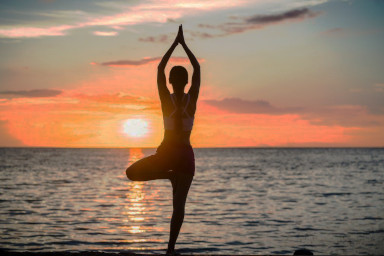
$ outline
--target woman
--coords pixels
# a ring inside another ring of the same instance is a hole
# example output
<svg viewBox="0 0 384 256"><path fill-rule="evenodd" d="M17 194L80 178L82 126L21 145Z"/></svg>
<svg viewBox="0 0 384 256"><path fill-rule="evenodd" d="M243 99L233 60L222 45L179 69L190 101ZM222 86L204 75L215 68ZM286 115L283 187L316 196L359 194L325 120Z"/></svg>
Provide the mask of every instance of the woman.
<svg viewBox="0 0 384 256"><path fill-rule="evenodd" d="M200 83L200 66L197 60L184 41L182 26L180 25L177 37L170 48L163 57L158 67L157 81L163 116L165 133L161 144L157 149L155 154L140 160L131 165L126 171L127 177L133 181L143 181L159 179L170 179L173 190L173 211L170 229L170 236L168 245L167 254L171 255L175 255L175 245L184 217L185 205L188 192L194 176L195 168L194 152L190 143L190 137L196 110L196 105L199 93ZM167 63L171 55L178 44L182 46L186 53L194 69L193 73L191 86L187 94L183 93L188 80L188 74L186 69L181 66L174 66L170 72L169 81L172 85L174 93L171 95L166 85L166 77L164 71Z"/></svg>

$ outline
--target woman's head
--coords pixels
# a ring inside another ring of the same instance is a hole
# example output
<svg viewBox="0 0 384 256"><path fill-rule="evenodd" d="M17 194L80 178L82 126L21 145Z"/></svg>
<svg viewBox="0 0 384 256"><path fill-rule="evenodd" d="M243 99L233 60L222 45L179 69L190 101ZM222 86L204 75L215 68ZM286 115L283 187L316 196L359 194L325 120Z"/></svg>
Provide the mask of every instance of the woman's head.
<svg viewBox="0 0 384 256"><path fill-rule="evenodd" d="M170 72L169 81L172 85L175 89L175 87L184 88L185 86L188 82L188 73L186 69L184 67L180 66L174 66L171 70Z"/></svg>

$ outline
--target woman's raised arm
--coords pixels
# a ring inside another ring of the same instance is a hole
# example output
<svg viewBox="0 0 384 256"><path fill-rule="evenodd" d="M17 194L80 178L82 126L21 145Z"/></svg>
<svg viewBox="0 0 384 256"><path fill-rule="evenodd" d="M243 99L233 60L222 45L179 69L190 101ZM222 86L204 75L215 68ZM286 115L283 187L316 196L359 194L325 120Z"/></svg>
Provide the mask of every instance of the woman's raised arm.
<svg viewBox="0 0 384 256"><path fill-rule="evenodd" d="M166 78L165 73L164 71L167 64L171 55L178 44L177 37L173 43L167 52L166 52L158 66L157 81L159 95L162 102L170 93L166 85Z"/></svg>
<svg viewBox="0 0 384 256"><path fill-rule="evenodd" d="M198 62L198 61L194 55L190 50L186 44L184 38L183 34L182 25L180 25L179 28L178 36L178 41L182 46L186 53L194 69L192 77L192 81L190 89L188 93L189 93L192 99L196 102L199 94L200 84L201 80L200 77L201 75L200 70L200 66Z"/></svg>

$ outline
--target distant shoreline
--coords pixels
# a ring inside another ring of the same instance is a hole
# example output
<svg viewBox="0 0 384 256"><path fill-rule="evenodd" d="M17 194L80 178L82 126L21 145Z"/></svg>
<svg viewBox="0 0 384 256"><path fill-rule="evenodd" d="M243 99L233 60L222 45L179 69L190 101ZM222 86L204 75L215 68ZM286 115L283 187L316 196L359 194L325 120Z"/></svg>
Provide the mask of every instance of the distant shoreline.
<svg viewBox="0 0 384 256"><path fill-rule="evenodd" d="M355 146L357 147L349 146L341 146L339 147L335 146L331 147L323 146L325 147L317 146L307 146L309 147L301 146L290 147L288 146L275 146L277 147L269 146L271 147L265 146L259 146L261 147L255 146L239 146L235 147L192 147L195 149L384 149L384 146L372 147L365 147ZM47 147L43 146L37 147L33 146L29 147L21 146L0 146L0 149L155 149L158 147Z"/></svg>

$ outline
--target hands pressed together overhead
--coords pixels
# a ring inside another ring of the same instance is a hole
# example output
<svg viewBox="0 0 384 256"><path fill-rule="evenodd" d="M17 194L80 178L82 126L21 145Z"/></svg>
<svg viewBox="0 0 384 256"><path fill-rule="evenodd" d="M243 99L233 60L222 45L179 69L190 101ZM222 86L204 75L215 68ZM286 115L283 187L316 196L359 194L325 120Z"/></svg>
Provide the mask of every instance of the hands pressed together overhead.
<svg viewBox="0 0 384 256"><path fill-rule="evenodd" d="M179 28L178 33L175 39L174 44L176 44L180 43L181 45L185 45L185 42L183 32L182 25L180 25Z"/></svg>

